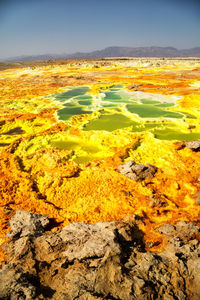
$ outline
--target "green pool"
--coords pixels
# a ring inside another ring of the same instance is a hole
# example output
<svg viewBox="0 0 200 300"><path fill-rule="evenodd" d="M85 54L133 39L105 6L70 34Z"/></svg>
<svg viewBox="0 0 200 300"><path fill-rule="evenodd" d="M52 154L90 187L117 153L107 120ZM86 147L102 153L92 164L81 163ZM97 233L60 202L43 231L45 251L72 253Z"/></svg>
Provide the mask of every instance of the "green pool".
<svg viewBox="0 0 200 300"><path fill-rule="evenodd" d="M181 140L187 140L199 138L199 133L183 130L182 129L185 125L186 119L195 119L195 116L172 110L176 105L175 101L169 101L169 98L162 96L160 101L156 96L154 100L147 93L146 97L140 97L132 92L127 91L120 85L116 85L109 89L104 90L97 95L93 95L89 93L90 87L86 86L76 87L71 87L66 91L55 95L55 101L59 102L62 106L62 108L57 110L58 120L69 121L72 116L83 114L91 114L95 111L98 111L98 117L96 116L88 122L83 120L82 129L85 131L98 130L98 131L102 130L111 132L118 129L129 127L131 127L133 132L151 131L158 139L164 139L168 140L172 139Z"/></svg>

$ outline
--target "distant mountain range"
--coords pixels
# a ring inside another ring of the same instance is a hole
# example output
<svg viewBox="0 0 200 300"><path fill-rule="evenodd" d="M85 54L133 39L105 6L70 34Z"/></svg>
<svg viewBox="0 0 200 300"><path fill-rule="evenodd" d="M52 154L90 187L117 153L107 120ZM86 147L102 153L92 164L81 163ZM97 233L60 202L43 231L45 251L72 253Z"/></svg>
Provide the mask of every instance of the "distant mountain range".
<svg viewBox="0 0 200 300"><path fill-rule="evenodd" d="M178 50L178 49L171 47L158 47L154 46L150 47L120 47L114 46L112 47L108 47L104 49L91 52L78 52L71 54L48 54L28 56L23 56L13 57L2 61L12 62L19 61L47 60L52 59L83 59L94 58L117 57L200 57L200 47L194 47L196 48Z"/></svg>

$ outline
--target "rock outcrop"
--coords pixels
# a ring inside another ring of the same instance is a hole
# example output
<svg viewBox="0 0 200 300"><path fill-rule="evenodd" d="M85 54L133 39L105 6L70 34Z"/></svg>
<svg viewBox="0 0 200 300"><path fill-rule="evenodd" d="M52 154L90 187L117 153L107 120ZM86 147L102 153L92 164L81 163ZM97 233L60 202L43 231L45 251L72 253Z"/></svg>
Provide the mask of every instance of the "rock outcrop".
<svg viewBox="0 0 200 300"><path fill-rule="evenodd" d="M44 228L49 224L49 222L48 218L38 214L35 214L21 210L17 210L13 218L11 219L10 224L11 231L8 235L8 237L12 238L16 238L18 236L22 237L34 235L34 236L39 235L43 232L44 232Z"/></svg>
<svg viewBox="0 0 200 300"><path fill-rule="evenodd" d="M157 170L157 167L153 166L149 164L145 165L141 164L136 164L135 161L131 160L127 161L125 163L118 166L117 169L120 173L131 179L136 181L141 180L149 179L153 178L153 177Z"/></svg>
<svg viewBox="0 0 200 300"><path fill-rule="evenodd" d="M199 152L200 150L200 141L188 141L190 142L185 142L185 146L192 150L192 151Z"/></svg>
<svg viewBox="0 0 200 300"><path fill-rule="evenodd" d="M181 221L174 226L167 224L156 229L158 233L165 236L166 246L164 252L158 253L146 251L143 239L143 232L137 227L141 220L136 216L127 217L120 221L102 222L92 225L81 223L73 223L65 227L60 232L44 231L48 222L46 217L22 211L18 211L11 221L11 240L3 245L9 263L5 263L0 271L0 299L112 299L175 299L184 300L189 299L198 300L200 296L200 260L199 256L200 250L199 236L200 232L200 227Z"/></svg>

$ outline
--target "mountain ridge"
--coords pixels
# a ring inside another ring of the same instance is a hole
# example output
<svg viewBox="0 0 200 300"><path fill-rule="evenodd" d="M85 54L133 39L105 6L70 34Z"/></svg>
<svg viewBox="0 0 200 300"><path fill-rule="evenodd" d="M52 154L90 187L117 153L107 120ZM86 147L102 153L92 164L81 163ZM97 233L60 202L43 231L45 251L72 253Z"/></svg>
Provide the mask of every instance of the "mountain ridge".
<svg viewBox="0 0 200 300"><path fill-rule="evenodd" d="M143 47L129 47L115 46L111 46L105 48L101 50L97 50L89 52L77 52L70 54L52 54L30 55L24 55L15 57L11 57L0 61L4 62L27 61L37 60L60 59L82 59L95 58L118 57L175 57L200 57L200 47L196 47L187 49L181 49L179 50L173 47L161 47L157 46Z"/></svg>

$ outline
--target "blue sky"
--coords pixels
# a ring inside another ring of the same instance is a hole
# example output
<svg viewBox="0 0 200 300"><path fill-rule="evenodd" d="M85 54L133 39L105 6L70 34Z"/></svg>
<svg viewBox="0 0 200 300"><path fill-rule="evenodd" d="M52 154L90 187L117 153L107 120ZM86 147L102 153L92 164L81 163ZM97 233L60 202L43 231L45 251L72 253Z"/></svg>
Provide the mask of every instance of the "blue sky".
<svg viewBox="0 0 200 300"><path fill-rule="evenodd" d="M147 46L172 46L180 49L200 46L200 0L100 0L0 0L0 58L6 58L11 56L53 53L71 53L79 51L90 51L104 48L108 46L128 46L132 47Z"/></svg>

